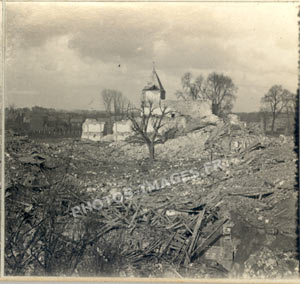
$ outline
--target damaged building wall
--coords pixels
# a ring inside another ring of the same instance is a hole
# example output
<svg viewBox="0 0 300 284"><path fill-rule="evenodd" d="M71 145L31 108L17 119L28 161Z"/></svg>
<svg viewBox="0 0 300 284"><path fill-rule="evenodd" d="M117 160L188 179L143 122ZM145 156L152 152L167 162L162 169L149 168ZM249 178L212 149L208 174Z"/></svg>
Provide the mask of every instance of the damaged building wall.
<svg viewBox="0 0 300 284"><path fill-rule="evenodd" d="M114 122L113 129L113 133L127 133L131 132L131 126L132 124L130 120L124 120L120 121Z"/></svg>
<svg viewBox="0 0 300 284"><path fill-rule="evenodd" d="M189 116L193 118L200 118L210 116L212 115L212 105L210 101L208 100L167 100L162 102L163 106L166 106L178 113L185 116Z"/></svg>
<svg viewBox="0 0 300 284"><path fill-rule="evenodd" d="M103 135L104 126L105 124L104 122L100 122L95 119L86 119L82 126L82 134L81 139L86 139L94 141L100 141Z"/></svg>
<svg viewBox="0 0 300 284"><path fill-rule="evenodd" d="M173 117L169 116L165 116L163 119L163 123L162 121L163 126L159 129L158 133L161 134L162 134L171 129L175 129L180 130L182 131L186 129L187 125L187 118L184 116L180 116L182 115ZM155 116L150 118L147 128L147 132L150 133L154 131L153 124L154 126L155 122L159 119L158 115L156 118ZM138 120L137 118L138 123L141 123L141 118L139 118Z"/></svg>
<svg viewBox="0 0 300 284"><path fill-rule="evenodd" d="M187 120L185 116L177 116L173 117L165 117L164 119L163 126L160 130L159 132L160 134L166 132L171 129L175 129L180 131L184 131L186 128L187 124Z"/></svg>
<svg viewBox="0 0 300 284"><path fill-rule="evenodd" d="M196 119L205 119L213 117L211 106L211 102L206 100L185 100L187 101L179 100L170 100L162 102L162 107L167 106L169 114L164 119L164 126L159 131L160 135L171 129L176 129L182 131L188 130L189 117ZM117 121L113 123L112 131L112 135L104 135L105 123L97 121L96 119L88 119L83 123L82 130L82 139L88 139L94 141L106 140L111 141L123 141L134 132L131 129L132 124L130 120ZM147 131L149 132L153 132L153 124L156 119L156 116L150 120ZM158 116L161 115L161 109L156 108L153 113ZM145 112L147 116L147 108Z"/></svg>
<svg viewBox="0 0 300 284"><path fill-rule="evenodd" d="M132 122L129 120L124 120L120 121L114 122L113 127L113 131L114 141L120 141L125 140L128 136L132 134L133 132L131 128L132 126Z"/></svg>

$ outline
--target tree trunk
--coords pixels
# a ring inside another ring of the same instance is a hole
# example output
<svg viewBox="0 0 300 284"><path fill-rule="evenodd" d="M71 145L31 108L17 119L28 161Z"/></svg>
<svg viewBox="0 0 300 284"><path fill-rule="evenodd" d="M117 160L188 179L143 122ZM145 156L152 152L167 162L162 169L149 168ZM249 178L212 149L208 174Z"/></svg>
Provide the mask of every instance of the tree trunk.
<svg viewBox="0 0 300 284"><path fill-rule="evenodd" d="M267 130L267 116L266 114L262 114L261 119L261 123L260 121L261 126L260 126L262 131L263 131L264 134L266 134Z"/></svg>
<svg viewBox="0 0 300 284"><path fill-rule="evenodd" d="M219 115L219 108L218 104L214 103L212 103L212 113L217 116Z"/></svg>
<svg viewBox="0 0 300 284"><path fill-rule="evenodd" d="M151 143L151 142L147 144L149 151L149 157L151 162L155 161L154 160L154 143Z"/></svg>
<svg viewBox="0 0 300 284"><path fill-rule="evenodd" d="M284 134L289 135L291 132L291 128L290 117L290 113L288 109L287 110L287 124L286 133Z"/></svg>
<svg viewBox="0 0 300 284"><path fill-rule="evenodd" d="M272 116L272 120L271 131L273 135L274 133L275 120L276 118L275 113L274 112Z"/></svg>

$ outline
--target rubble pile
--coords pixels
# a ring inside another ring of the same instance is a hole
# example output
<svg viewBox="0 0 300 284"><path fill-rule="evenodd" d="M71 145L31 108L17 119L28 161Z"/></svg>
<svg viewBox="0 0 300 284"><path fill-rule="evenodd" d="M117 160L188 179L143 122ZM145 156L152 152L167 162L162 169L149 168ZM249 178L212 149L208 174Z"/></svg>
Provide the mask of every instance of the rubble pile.
<svg viewBox="0 0 300 284"><path fill-rule="evenodd" d="M290 253L286 253L278 252L272 250L265 247L262 250L250 255L249 259L245 263L245 273L251 277L267 278L271 279L278 278L278 274L279 276L288 278L288 276L292 277L294 276L291 271L295 266L295 262L290 260L294 257Z"/></svg>
<svg viewBox="0 0 300 284"><path fill-rule="evenodd" d="M19 225L30 231L28 239L24 236L25 244L32 240L33 229L43 220L44 214L38 201L48 196L56 206L47 212L57 223L55 233L64 244L68 252L73 251L81 259L73 259L63 273L54 263L49 273L57 272L74 275L98 275L131 277L135 276L156 277L256 277L261 278L296 277L298 273L296 222L296 207L297 195L295 189L296 155L293 151L294 143L292 137L272 138L263 136L254 130L235 123L221 122L215 125L207 125L185 136L178 137L156 147L157 161L149 165L146 148L124 142L96 143L67 140L58 142L37 143L22 137L13 137L7 140L6 164L7 168L7 214L10 226L6 238L13 243ZM14 264L14 246L8 246L7 257L11 271L15 271L20 263ZM32 262L37 261L36 250L43 246L38 242L34 242L27 255ZM13 224L12 217L22 219L26 213L36 218L29 224ZM105 201L100 210L90 206L95 199ZM79 213L75 218L71 211L74 206L79 206ZM176 182L171 182L174 175L182 177ZM34 270L28 271L24 268L20 273L32 274ZM122 197L118 200L111 198L115 194ZM55 197L49 193L55 188ZM125 194L130 188L131 196ZM63 248L56 254L63 253ZM62 190L57 189L58 183Z"/></svg>
<svg viewBox="0 0 300 284"><path fill-rule="evenodd" d="M158 144L155 149L157 155L163 159L200 159L205 160L209 159L214 155L224 156L236 152L242 151L250 146L258 143L265 144L271 144L273 139L262 135L259 130L246 128L242 125L232 124L229 122L220 121L216 124L203 124L193 131L190 132L185 135L181 135L173 139L168 140L163 144ZM123 141L111 143L111 147L121 147L128 159L145 159L148 155L148 150L146 145L133 145Z"/></svg>
<svg viewBox="0 0 300 284"><path fill-rule="evenodd" d="M78 189L78 183L75 178L70 175L69 158L71 152L65 149L63 154L61 148L54 144L40 143L33 142L26 137L7 134L6 139L6 147L5 160L6 166L5 191L5 209L6 219L5 226L6 244L5 248L6 274L11 275L48 275L64 273L72 271L72 267L76 265L76 260L72 259L73 251L82 245L83 238L76 242L73 237L73 233L66 230L70 224L74 223L69 214L71 206L85 199L84 195Z"/></svg>
<svg viewBox="0 0 300 284"><path fill-rule="evenodd" d="M206 251L209 246L214 243L224 235L230 236L230 224L228 221L228 217L219 215L216 208L211 208L205 206L200 202L192 202L187 198L178 202L176 196L166 195L162 195L159 197L148 196L142 199L134 198L131 202L120 205L113 204L100 212L94 213L90 212L89 218L101 218L102 226L104 230L111 232L103 238L114 239L115 233L111 231L115 228L122 231L122 238L119 243L121 256L124 261L123 266L117 269L123 275L128 277L137 276L141 276L142 271L140 266L154 269L146 276L163 276L164 270L159 274L155 275L156 271L153 267L159 263L162 265L174 265L174 267L179 267L178 273L183 274L182 269L187 268ZM211 266L211 273L202 273L202 277L215 274L224 275L227 270L223 268ZM220 260L228 268L232 262L232 251L228 251L227 256L227 262ZM204 272L205 263L199 263L198 266Z"/></svg>

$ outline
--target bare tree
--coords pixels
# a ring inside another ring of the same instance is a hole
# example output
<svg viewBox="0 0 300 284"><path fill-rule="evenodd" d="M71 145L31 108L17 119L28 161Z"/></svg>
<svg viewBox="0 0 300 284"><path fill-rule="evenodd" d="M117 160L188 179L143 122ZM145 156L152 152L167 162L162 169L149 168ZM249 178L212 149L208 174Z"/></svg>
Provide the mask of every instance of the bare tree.
<svg viewBox="0 0 300 284"><path fill-rule="evenodd" d="M267 125L268 115L268 111L266 107L262 106L260 109L260 114L261 124L262 122L261 127L261 129L265 135L267 131Z"/></svg>
<svg viewBox="0 0 300 284"><path fill-rule="evenodd" d="M134 142L146 143L149 151L149 157L151 162L153 162L155 158L155 145L161 143L165 142L167 138L162 134L160 130L164 127L166 123L164 119L170 113L167 107L160 104L157 108L151 100L147 102L143 101L140 109L132 108L128 111L127 116L132 122L132 130L137 134L137 138Z"/></svg>
<svg viewBox="0 0 300 284"><path fill-rule="evenodd" d="M126 114L126 112L130 105L130 103L128 99L119 92L117 92L113 98L113 103L114 111L115 115L119 116L123 119Z"/></svg>
<svg viewBox="0 0 300 284"><path fill-rule="evenodd" d="M291 127L293 119L296 109L296 95L288 91L287 92L285 99L286 100L285 111L287 118L287 129L286 129L288 134L292 133L291 132Z"/></svg>
<svg viewBox="0 0 300 284"><path fill-rule="evenodd" d="M101 94L102 94L102 100L107 114L111 117L113 113L115 116L119 116L124 117L128 108L129 104L129 100L119 91L111 89L104 89Z"/></svg>
<svg viewBox="0 0 300 284"><path fill-rule="evenodd" d="M203 76L198 76L193 82L192 78L192 74L190 72L186 72L181 78L182 90L177 90L175 94L176 94L177 98L181 98L185 100L190 99L195 100L203 98L205 94L205 81Z"/></svg>
<svg viewBox="0 0 300 284"><path fill-rule="evenodd" d="M214 72L208 75L206 80L202 75L198 76L195 80L192 80L192 75L190 72L186 72L181 79L182 86L182 90L177 90L175 94L178 98L197 100L200 99L209 99L212 103L212 110L214 114L219 116L224 114L230 112L233 106L233 103L236 98L235 94L237 90L237 88L234 84L231 78L222 74L218 74Z"/></svg>
<svg viewBox="0 0 300 284"><path fill-rule="evenodd" d="M212 102L212 108L213 114L220 116L231 111L233 106L233 102L234 102L236 98L235 93L237 92L237 88L230 77L225 75L214 72L209 74L206 81L207 83L205 93L205 97Z"/></svg>
<svg viewBox="0 0 300 284"><path fill-rule="evenodd" d="M281 85L274 85L269 89L268 93L264 95L264 96L261 100L261 102L264 108L270 112L271 112L272 118L271 128L271 132L274 133L275 122L279 114L285 109L288 104L289 100L290 92L282 87Z"/></svg>
<svg viewBox="0 0 300 284"><path fill-rule="evenodd" d="M101 93L102 96L102 100L106 111L109 115L111 115L113 106L113 95L117 91L109 89L104 89Z"/></svg>

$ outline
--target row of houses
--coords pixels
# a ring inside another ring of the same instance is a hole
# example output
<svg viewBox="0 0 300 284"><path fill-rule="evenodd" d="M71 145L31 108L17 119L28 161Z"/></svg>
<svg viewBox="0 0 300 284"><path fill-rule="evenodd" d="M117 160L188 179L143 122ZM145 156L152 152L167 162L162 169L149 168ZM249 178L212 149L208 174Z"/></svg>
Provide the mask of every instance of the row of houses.
<svg viewBox="0 0 300 284"><path fill-rule="evenodd" d="M125 138L131 131L131 122L129 121L117 121L112 123L108 121L99 121L95 119L86 119L84 123L82 125L82 133L81 137L82 139L86 139L94 141L100 141L106 136L115 134L114 135L115 139L117 140L119 135L121 137L118 139L125 139Z"/></svg>
<svg viewBox="0 0 300 284"><path fill-rule="evenodd" d="M108 130L108 122L102 122L95 119L87 119L82 126L82 133L81 137L83 140L102 141L122 141L134 134L132 127L133 126L131 120L126 120L116 121L112 123L111 131ZM187 120L185 116L179 115L177 116L168 116L164 118L164 126L159 129L159 135L171 129L186 129ZM152 117L149 121L148 126L146 132L153 132L154 130L153 125L156 118ZM140 117L135 119L139 122Z"/></svg>

